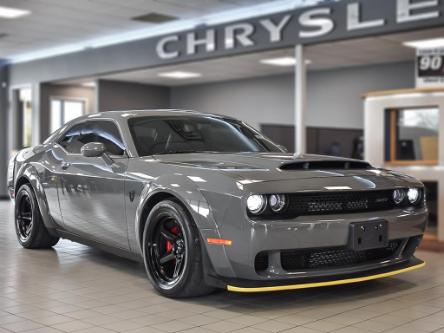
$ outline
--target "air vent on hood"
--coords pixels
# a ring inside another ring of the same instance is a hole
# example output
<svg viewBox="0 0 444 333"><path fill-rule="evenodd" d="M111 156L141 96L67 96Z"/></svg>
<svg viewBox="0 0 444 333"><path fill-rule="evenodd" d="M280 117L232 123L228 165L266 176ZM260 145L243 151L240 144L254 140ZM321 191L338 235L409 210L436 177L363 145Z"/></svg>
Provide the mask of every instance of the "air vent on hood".
<svg viewBox="0 0 444 333"><path fill-rule="evenodd" d="M280 170L315 170L334 169L338 170L347 169L367 169L372 168L370 164L366 162L354 161L303 161L299 162L295 162L287 163L281 165Z"/></svg>

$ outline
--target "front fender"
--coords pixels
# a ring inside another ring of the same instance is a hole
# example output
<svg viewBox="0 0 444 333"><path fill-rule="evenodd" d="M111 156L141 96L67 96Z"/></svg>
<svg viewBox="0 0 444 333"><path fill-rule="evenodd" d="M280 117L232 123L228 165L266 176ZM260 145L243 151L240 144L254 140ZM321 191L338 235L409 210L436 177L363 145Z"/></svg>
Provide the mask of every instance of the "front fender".
<svg viewBox="0 0 444 333"><path fill-rule="evenodd" d="M208 245L206 241L209 238L221 238L220 232L214 214L214 210L204 195L202 189L195 183L186 177L179 175L169 175L164 177L160 177L145 185L140 196L135 219L135 231L138 248L142 254L142 240L140 236L144 230L140 230L144 224L144 209L149 205L152 200L156 201L156 196L167 194L173 196L183 204L190 214L195 222L201 237L202 248L204 252L208 257L216 274L223 276L231 276L234 274L223 245ZM205 267L206 271L209 268Z"/></svg>
<svg viewBox="0 0 444 333"><path fill-rule="evenodd" d="M201 191L197 185L185 177L176 175L170 176L160 177L144 185L142 192L140 196L135 218L135 235L141 235L141 225L143 225L143 215L145 207L160 194L167 194L174 197L181 202L191 215L199 230L204 229L217 230L217 225L214 219L212 210L204 196L202 195ZM138 242L139 248L141 248L140 237L138 237Z"/></svg>

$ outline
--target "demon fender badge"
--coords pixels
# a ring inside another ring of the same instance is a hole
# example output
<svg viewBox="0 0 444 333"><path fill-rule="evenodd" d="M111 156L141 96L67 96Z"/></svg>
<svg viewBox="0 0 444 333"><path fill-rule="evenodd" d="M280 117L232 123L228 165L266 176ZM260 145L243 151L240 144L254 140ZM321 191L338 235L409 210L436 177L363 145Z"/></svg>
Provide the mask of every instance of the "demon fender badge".
<svg viewBox="0 0 444 333"><path fill-rule="evenodd" d="M327 186L325 187L324 188L324 189L329 190L351 190L352 188L348 186Z"/></svg>

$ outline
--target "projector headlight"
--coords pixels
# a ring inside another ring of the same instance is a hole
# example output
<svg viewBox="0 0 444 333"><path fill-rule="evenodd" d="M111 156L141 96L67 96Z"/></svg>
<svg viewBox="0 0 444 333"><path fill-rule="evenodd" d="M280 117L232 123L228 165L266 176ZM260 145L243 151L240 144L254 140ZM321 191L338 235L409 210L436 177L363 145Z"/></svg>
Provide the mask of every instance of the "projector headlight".
<svg viewBox="0 0 444 333"><path fill-rule="evenodd" d="M410 188L407 192L407 196L410 203L412 204L416 204L419 202L420 198L420 190L417 188Z"/></svg>
<svg viewBox="0 0 444 333"><path fill-rule="evenodd" d="M255 214L255 215L259 214L265 210L267 201L265 196L263 195L250 195L247 200L247 207L250 213Z"/></svg>
<svg viewBox="0 0 444 333"><path fill-rule="evenodd" d="M286 196L281 194L273 194L269 196L268 202L270 207L272 211L277 213L283 210L286 204Z"/></svg>
<svg viewBox="0 0 444 333"><path fill-rule="evenodd" d="M396 204L398 205L404 201L405 197L405 190L401 189L395 189L393 192L393 199L395 203Z"/></svg>

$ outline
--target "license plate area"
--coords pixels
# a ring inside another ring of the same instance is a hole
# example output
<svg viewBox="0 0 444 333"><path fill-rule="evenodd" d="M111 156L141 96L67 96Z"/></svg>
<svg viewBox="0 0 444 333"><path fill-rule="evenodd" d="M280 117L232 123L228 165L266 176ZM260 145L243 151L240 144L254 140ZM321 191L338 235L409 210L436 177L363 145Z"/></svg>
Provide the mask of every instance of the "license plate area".
<svg viewBox="0 0 444 333"><path fill-rule="evenodd" d="M378 248L388 247L388 225L387 221L383 220L374 221L354 222L350 224L350 231L349 248L355 251L360 251Z"/></svg>

